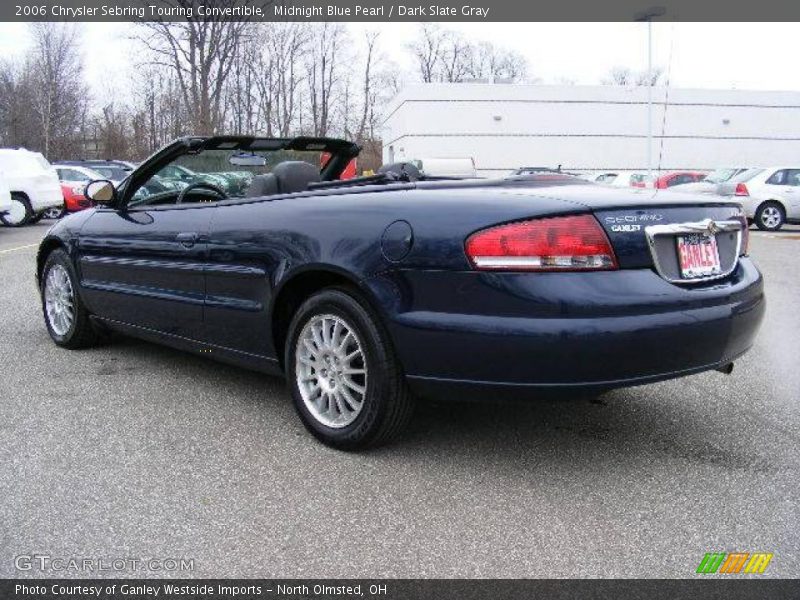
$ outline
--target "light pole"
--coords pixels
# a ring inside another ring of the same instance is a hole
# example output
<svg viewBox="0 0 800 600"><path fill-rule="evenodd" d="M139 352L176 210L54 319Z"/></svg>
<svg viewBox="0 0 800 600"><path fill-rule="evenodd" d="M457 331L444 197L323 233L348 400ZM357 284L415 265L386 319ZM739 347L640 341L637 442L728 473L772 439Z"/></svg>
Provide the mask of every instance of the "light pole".
<svg viewBox="0 0 800 600"><path fill-rule="evenodd" d="M648 180L652 179L652 90L653 86L652 77L652 19L663 16L666 12L665 8L661 6L655 6L640 12L634 14L634 20L638 22L647 21L647 78L646 82L647 86L647 168Z"/></svg>

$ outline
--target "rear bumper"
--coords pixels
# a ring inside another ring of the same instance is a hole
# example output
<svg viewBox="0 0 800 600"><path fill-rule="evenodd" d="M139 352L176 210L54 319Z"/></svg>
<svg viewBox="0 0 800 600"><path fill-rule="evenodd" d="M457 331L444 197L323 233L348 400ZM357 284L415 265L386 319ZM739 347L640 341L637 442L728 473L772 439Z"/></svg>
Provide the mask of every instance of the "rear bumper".
<svg viewBox="0 0 800 600"><path fill-rule="evenodd" d="M699 287L683 287L668 283L650 269L634 269L612 272L527 274L460 272L399 272L372 282L373 291L389 302L388 325L411 386L420 394L462 393L469 389L486 392L491 390L588 388L604 389L634 385L705 371L727 364L751 347L765 311L762 277L750 259L744 257L728 279Z"/></svg>

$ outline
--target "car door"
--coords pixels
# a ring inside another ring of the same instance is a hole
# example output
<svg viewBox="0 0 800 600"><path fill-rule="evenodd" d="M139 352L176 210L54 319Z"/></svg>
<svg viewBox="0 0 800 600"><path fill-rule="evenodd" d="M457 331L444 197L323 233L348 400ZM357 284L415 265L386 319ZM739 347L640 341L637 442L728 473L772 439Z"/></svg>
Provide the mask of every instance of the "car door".
<svg viewBox="0 0 800 600"><path fill-rule="evenodd" d="M788 169L779 169L767 178L762 188L758 193L758 197L762 199L781 199L788 207L791 203L791 198L796 195L789 181L789 175L792 170Z"/></svg>
<svg viewBox="0 0 800 600"><path fill-rule="evenodd" d="M273 353L268 315L272 294L272 283L275 272L290 259L285 254L287 247L294 248L301 263L313 252L306 249L302 240L295 240L290 233L272 230L275 225L271 217L272 213L280 214L281 206L275 206L270 202L230 202L220 204L212 222L208 240L208 261L206 285L206 307L204 315L205 341L212 345L233 349L254 356L268 356Z"/></svg>
<svg viewBox="0 0 800 600"><path fill-rule="evenodd" d="M207 235L216 204L193 203L122 209L101 208L81 228L78 245L80 278L83 296L90 312L105 318L173 335L196 339L202 336L205 289L204 263L207 257Z"/></svg>
<svg viewBox="0 0 800 600"><path fill-rule="evenodd" d="M800 219L800 169L789 169L787 172L787 181L785 197L786 200L785 205L787 209L787 218L792 219Z"/></svg>

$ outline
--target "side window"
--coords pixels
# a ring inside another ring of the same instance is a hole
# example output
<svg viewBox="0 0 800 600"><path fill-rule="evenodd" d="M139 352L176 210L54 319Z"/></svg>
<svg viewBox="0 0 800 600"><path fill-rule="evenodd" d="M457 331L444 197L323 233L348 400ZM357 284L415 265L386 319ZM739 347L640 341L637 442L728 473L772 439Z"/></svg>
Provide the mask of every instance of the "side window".
<svg viewBox="0 0 800 600"><path fill-rule="evenodd" d="M667 184L669 188L673 186L691 182L692 180L691 176L685 175L676 175L671 178Z"/></svg>
<svg viewBox="0 0 800 600"><path fill-rule="evenodd" d="M792 169L788 170L787 177L787 185L794 186L800 186L800 169Z"/></svg>
<svg viewBox="0 0 800 600"><path fill-rule="evenodd" d="M788 170L779 170L774 173L766 182L767 184L776 185L787 185L787 180Z"/></svg>
<svg viewBox="0 0 800 600"><path fill-rule="evenodd" d="M84 175L73 169L57 169L58 175L60 180L74 182L82 181L86 179Z"/></svg>

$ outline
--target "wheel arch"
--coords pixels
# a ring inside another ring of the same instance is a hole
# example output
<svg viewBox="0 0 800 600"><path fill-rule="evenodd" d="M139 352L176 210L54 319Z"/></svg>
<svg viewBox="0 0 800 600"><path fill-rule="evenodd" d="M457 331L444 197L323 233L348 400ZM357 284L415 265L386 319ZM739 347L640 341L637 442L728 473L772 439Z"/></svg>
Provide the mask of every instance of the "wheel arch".
<svg viewBox="0 0 800 600"><path fill-rule="evenodd" d="M756 206L754 212L754 217L763 206L768 203L775 203L779 205L782 209L785 217L788 213L788 208L784 200L780 198L776 197L768 197L770 198L761 199Z"/></svg>
<svg viewBox="0 0 800 600"><path fill-rule="evenodd" d="M276 356L282 369L284 368L283 349L291 320L295 312L305 300L318 291L332 287L347 287L355 290L368 303L369 307L379 320L379 325L383 327L383 316L376 298L352 273L333 265L310 265L295 271L284 279L276 289L271 305L270 312L271 335Z"/></svg>
<svg viewBox="0 0 800 600"><path fill-rule="evenodd" d="M11 189L13 190L9 190L9 192L12 197L16 195L16 196L20 196L22 197L29 202L30 202L30 197L26 191L22 190L15 190Z"/></svg>
<svg viewBox="0 0 800 600"><path fill-rule="evenodd" d="M50 237L44 239L40 244L37 254L36 265L36 275L37 285L41 288L41 277L43 269L48 257L54 250L59 249L68 250L65 244L61 239L54 237Z"/></svg>

